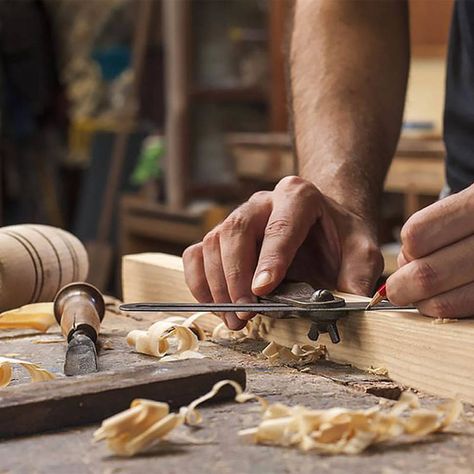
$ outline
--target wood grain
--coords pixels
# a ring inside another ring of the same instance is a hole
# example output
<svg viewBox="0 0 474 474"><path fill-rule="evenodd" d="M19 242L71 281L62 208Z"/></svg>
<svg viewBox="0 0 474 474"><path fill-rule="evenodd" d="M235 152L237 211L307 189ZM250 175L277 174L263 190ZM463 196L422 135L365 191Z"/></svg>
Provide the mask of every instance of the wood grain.
<svg viewBox="0 0 474 474"><path fill-rule="evenodd" d="M395 312L370 311L372 312L352 313L338 323L342 341L334 346L324 334L319 341L327 345L330 359L336 362L347 363L363 369L371 367L385 367L392 379L405 385L444 397L456 397L474 404L474 353L472 346L474 339L474 320L457 321L446 324L435 324L434 319L420 315L417 311ZM124 256L122 270L123 294L125 302L152 301L169 301L190 302L195 301L185 284L181 258L163 254L140 254ZM256 334L266 340L289 346L295 343L302 344L312 343L306 336L310 324L303 320L276 320L263 316L258 316L255 322ZM202 323L209 330L220 321L217 317L211 316ZM344 295L348 300L365 301L364 297Z"/></svg>
<svg viewBox="0 0 474 474"><path fill-rule="evenodd" d="M13 386L2 390L0 402L0 437L4 438L42 432L72 426L82 425L99 421L129 407L131 401L135 398L146 398L169 403L173 409L188 404L196 398L208 392L216 382L225 379L233 379L245 387L245 369L205 359L151 364L146 366L129 367L119 370L102 372L83 376L63 378L35 384L33 390L31 384ZM229 387L220 391L215 400L231 399L236 393Z"/></svg>

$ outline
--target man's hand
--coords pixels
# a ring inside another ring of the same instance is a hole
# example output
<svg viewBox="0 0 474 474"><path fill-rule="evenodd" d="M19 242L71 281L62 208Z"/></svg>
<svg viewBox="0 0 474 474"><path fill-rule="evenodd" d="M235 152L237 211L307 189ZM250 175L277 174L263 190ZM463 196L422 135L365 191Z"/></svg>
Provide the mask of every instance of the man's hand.
<svg viewBox="0 0 474 474"><path fill-rule="evenodd" d="M202 242L187 248L183 255L186 282L196 299L201 302L219 302L250 303L255 301L257 296L265 295L277 287L286 275L293 280L307 281L314 286L368 295L382 270L383 262L373 231L361 217L345 210L333 200L325 196L311 183L301 178L293 176L282 179L272 192L258 192L236 210L221 224L205 236ZM253 314L240 314L226 313L225 318L228 327L235 330L243 327Z"/></svg>
<svg viewBox="0 0 474 474"><path fill-rule="evenodd" d="M387 281L387 295L391 302L398 305L414 304L421 313L435 317L452 318L474 316L474 184L464 191L446 198L416 213L406 223L401 231L402 247L398 260L399 268Z"/></svg>

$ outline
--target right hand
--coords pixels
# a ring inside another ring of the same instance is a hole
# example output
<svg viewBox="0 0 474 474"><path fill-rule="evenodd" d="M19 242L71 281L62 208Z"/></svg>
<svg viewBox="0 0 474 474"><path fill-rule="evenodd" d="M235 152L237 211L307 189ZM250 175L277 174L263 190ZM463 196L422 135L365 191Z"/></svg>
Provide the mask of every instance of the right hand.
<svg viewBox="0 0 474 474"><path fill-rule="evenodd" d="M347 210L328 197L323 195L313 184L299 177L293 176L283 178L272 192L258 192L228 216L225 220L206 235L202 242L191 246L185 250L183 257L186 282L195 298L200 302L233 303L251 303L256 301L256 296L263 296L275 289L286 276L290 279L309 282L315 288L335 289L362 295L369 295L383 268L383 260L377 245L375 233L363 218ZM228 327L234 330L242 329L254 313L224 313L223 317Z"/></svg>

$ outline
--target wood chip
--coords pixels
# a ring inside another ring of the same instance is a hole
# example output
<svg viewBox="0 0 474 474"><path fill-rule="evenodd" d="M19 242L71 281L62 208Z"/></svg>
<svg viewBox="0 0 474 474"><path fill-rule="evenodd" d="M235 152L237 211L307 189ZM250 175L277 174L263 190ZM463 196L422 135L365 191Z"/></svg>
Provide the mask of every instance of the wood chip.
<svg viewBox="0 0 474 474"><path fill-rule="evenodd" d="M0 388L4 388L10 384L12 376L12 364L17 364L22 366L29 372L32 382L38 382L50 380L54 379L56 377L53 374L46 370L33 363L26 361L18 359L0 356Z"/></svg>
<svg viewBox="0 0 474 474"><path fill-rule="evenodd" d="M157 357L164 361L192 358L202 358L204 356L198 352L200 342L206 338L204 331L197 325L197 319L209 313L197 313L187 318L173 316L157 322L152 325L147 331L139 330L133 330L127 336L127 343L134 348L137 352Z"/></svg>
<svg viewBox="0 0 474 474"><path fill-rule="evenodd" d="M53 303L34 303L12 310L6 311L0 314L0 329L35 329L41 332L46 332L52 325L57 324L56 320L54 316Z"/></svg>

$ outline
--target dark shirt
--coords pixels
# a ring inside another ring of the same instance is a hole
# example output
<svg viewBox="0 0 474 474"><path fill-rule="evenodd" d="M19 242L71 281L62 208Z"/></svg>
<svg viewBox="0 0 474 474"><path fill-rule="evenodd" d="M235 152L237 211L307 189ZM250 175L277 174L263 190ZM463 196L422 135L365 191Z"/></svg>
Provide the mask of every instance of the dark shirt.
<svg viewBox="0 0 474 474"><path fill-rule="evenodd" d="M446 83L446 93L444 123L444 136L447 153L446 163L447 183L450 188L451 192L458 192L474 183L474 0L456 0L454 7L450 38Z"/></svg>

